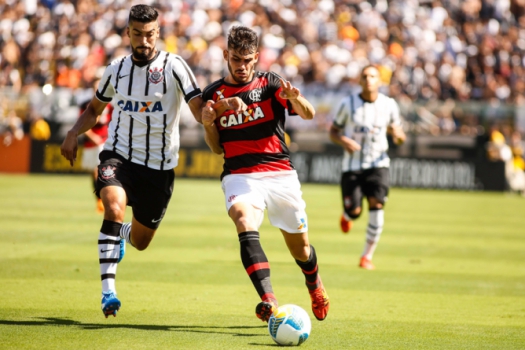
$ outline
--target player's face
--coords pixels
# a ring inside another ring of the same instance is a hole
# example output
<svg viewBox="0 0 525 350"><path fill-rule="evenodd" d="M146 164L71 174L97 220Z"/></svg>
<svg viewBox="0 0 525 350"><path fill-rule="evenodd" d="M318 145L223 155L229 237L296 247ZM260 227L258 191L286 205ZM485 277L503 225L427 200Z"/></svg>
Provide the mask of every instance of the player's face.
<svg viewBox="0 0 525 350"><path fill-rule="evenodd" d="M159 27L157 21L146 23L134 21L129 24L127 30L130 38L133 57L135 60L142 61L146 61L152 58L156 52L156 41L160 34Z"/></svg>
<svg viewBox="0 0 525 350"><path fill-rule="evenodd" d="M227 62L231 78L237 83L240 84L248 82L252 80L254 73L254 69L256 64L258 60L259 53L255 52L248 54L241 54L234 50L224 50L223 54L224 58Z"/></svg>
<svg viewBox="0 0 525 350"><path fill-rule="evenodd" d="M361 77L360 84L364 92L375 92L379 90L379 87L381 83L379 76L379 72L376 68L372 67L368 67L362 72Z"/></svg>

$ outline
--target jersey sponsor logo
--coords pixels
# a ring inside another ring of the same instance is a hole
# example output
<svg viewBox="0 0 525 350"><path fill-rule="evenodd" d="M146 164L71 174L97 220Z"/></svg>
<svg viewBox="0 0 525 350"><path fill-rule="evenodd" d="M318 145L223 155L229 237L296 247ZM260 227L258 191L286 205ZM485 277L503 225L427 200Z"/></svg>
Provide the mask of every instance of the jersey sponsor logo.
<svg viewBox="0 0 525 350"><path fill-rule="evenodd" d="M220 117L219 122L222 127L225 128L249 123L254 121L265 117L261 107L257 106L255 109L251 109L241 112L237 114L232 114Z"/></svg>
<svg viewBox="0 0 525 350"><path fill-rule="evenodd" d="M161 68L156 67L154 68L149 70L149 81L153 84L157 84L163 81L164 79L163 69Z"/></svg>
<svg viewBox="0 0 525 350"><path fill-rule="evenodd" d="M149 101L127 101L121 100L117 102L117 103L120 108L124 111L139 112L147 112L151 113L156 112L163 112L163 107L161 101L155 101L157 102Z"/></svg>
<svg viewBox="0 0 525 350"><path fill-rule="evenodd" d="M102 178L106 180L115 177L115 172L116 168L110 165L106 166L108 167L103 167L102 170Z"/></svg>
<svg viewBox="0 0 525 350"><path fill-rule="evenodd" d="M249 93L249 97L252 101L253 102L257 102L261 101L262 90L260 89L254 89Z"/></svg>

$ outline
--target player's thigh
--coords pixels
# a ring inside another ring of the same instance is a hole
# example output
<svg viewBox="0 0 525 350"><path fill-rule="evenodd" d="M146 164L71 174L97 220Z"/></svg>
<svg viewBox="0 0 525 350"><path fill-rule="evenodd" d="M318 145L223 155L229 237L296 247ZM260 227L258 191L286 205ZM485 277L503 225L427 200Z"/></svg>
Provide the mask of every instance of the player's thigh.
<svg viewBox="0 0 525 350"><path fill-rule="evenodd" d="M342 200L345 211L350 212L358 208L362 207L362 201L363 195L361 187L361 172L344 172L341 176L341 190Z"/></svg>
<svg viewBox="0 0 525 350"><path fill-rule="evenodd" d="M365 174L363 189L364 196L375 198L379 203L384 204L388 195L389 191L389 168L374 168L368 170Z"/></svg>
<svg viewBox="0 0 525 350"><path fill-rule="evenodd" d="M222 183L222 188L225 198L225 204L228 214L232 219L236 225L239 232L248 227L258 230L263 220L266 206L263 195L260 190L259 180L246 175L238 174L224 176Z"/></svg>
<svg viewBox="0 0 525 350"><path fill-rule="evenodd" d="M267 206L269 220L272 225L290 233L304 233L308 231L308 227L307 216L305 211L306 205L302 197L301 186L296 173L282 175L272 178L265 178L265 195Z"/></svg>
<svg viewBox="0 0 525 350"><path fill-rule="evenodd" d="M152 169L136 164L132 164L133 171L132 180L132 187L129 192L129 204L132 208L134 218L143 225L154 230L158 228L164 216L172 196L174 186L175 174L173 170L158 170Z"/></svg>
<svg viewBox="0 0 525 350"><path fill-rule="evenodd" d="M263 194L261 190L260 180L243 174L226 175L222 181L222 188L225 198L225 205L228 212L233 205L240 202L250 204L254 207L264 211L266 207Z"/></svg>

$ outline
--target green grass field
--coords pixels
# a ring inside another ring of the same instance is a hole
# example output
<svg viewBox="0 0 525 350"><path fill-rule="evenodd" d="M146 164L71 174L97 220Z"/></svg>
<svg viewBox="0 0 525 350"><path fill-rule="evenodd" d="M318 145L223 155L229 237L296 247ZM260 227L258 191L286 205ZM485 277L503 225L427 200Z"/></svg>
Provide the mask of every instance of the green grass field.
<svg viewBox="0 0 525 350"><path fill-rule="evenodd" d="M242 267L234 226L226 215L219 181L177 179L173 199L156 237L146 251L139 252L130 247L118 270L117 289L123 305L117 317L104 318L100 309L100 280L96 242L103 217L95 213L95 203L87 176L17 176L0 174L0 349L265 349L276 347L263 324L253 314L259 298ZM367 215L360 218L349 235L339 232L340 199L338 186L304 184L303 190L309 216L310 240L317 250L321 275L332 301L328 319L319 323L312 315L302 274L287 251L279 231L266 221L261 228L261 240L271 264L274 289L281 304L294 303L306 309L312 317L312 333L302 349L525 349L525 198L507 194L392 189L386 212L386 226L374 259L377 271L364 271L357 267L364 239Z"/></svg>

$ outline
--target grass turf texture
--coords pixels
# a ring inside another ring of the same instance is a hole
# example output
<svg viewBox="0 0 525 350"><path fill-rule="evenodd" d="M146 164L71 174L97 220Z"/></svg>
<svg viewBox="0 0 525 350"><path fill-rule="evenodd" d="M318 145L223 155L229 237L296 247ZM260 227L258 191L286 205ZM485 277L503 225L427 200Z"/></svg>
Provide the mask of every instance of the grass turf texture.
<svg viewBox="0 0 525 350"><path fill-rule="evenodd" d="M96 240L103 217L95 213L95 203L87 176L65 176L45 175L17 176L0 174L0 349L267 349L275 346L267 332L266 325L255 318L254 310L258 297L242 267L234 227L225 212L219 181L177 179L172 202L156 236L147 251L139 252L129 247L125 258L118 268L117 289L123 305L117 317L105 319L100 310L100 281ZM506 194L392 189L386 212L385 229L374 260L378 270L367 271L357 268L367 222L366 214L357 220L351 233L344 236L339 230L340 200L338 186L303 184L303 190L309 216L310 238L317 251L323 280L331 299L331 309L327 320L318 323L312 315L303 276L286 249L280 233L265 220L261 230L261 239L271 264L273 285L281 304L295 303L309 312L313 324L310 339L300 347L310 349L525 349L525 198Z"/></svg>

